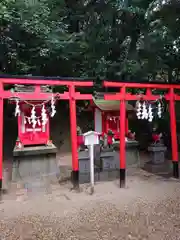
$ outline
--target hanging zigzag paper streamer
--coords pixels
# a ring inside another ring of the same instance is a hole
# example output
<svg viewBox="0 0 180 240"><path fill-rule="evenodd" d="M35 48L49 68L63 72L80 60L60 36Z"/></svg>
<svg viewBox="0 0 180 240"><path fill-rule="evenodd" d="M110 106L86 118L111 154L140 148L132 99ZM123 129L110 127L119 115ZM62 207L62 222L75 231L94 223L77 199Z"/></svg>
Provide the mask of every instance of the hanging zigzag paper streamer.
<svg viewBox="0 0 180 240"><path fill-rule="evenodd" d="M157 114L160 119L162 116L162 107L160 101L158 104L158 110Z"/></svg>
<svg viewBox="0 0 180 240"><path fill-rule="evenodd" d="M42 126L41 125L40 119L37 120L38 126Z"/></svg>
<svg viewBox="0 0 180 240"><path fill-rule="evenodd" d="M42 126L45 126L48 120L45 107L44 104L41 111L42 122Z"/></svg>
<svg viewBox="0 0 180 240"><path fill-rule="evenodd" d="M52 112L51 113L51 118L52 116L53 118L56 113L55 104L54 97L52 95L51 104L51 108Z"/></svg>
<svg viewBox="0 0 180 240"><path fill-rule="evenodd" d="M141 103L139 101L135 104L137 104L137 109L136 114L138 119L141 119L142 112L141 114L142 107Z"/></svg>
<svg viewBox="0 0 180 240"><path fill-rule="evenodd" d="M20 116L20 109L19 104L19 100L16 100L16 104L15 113L15 117L18 116Z"/></svg>
<svg viewBox="0 0 180 240"><path fill-rule="evenodd" d="M31 111L31 117L32 127L35 128L37 123L36 118L36 114L35 107L34 105Z"/></svg>
<svg viewBox="0 0 180 240"><path fill-rule="evenodd" d="M157 103L152 104L148 104L148 106L144 100L143 104L141 104L139 100L138 102L137 100L136 105L136 115L138 119L146 119L150 122L152 122L154 118L153 113L153 106L154 106L154 109L158 111L156 113L159 118L161 118L162 117L163 107L161 102L159 100L158 103L159 104L155 106L153 105L157 104Z"/></svg>
<svg viewBox="0 0 180 240"><path fill-rule="evenodd" d="M148 121L151 122L152 122L153 118L154 118L153 115L152 108L151 104L149 104L148 113Z"/></svg>
<svg viewBox="0 0 180 240"><path fill-rule="evenodd" d="M140 118L144 119L148 119L148 113L145 101L142 106L142 117Z"/></svg>
<svg viewBox="0 0 180 240"><path fill-rule="evenodd" d="M50 101L49 100L42 102L44 103L34 105L34 104L28 102L24 100L23 102L28 105L32 107L31 114L31 116L30 117L26 116L24 116L24 121L23 119L25 126L28 122L28 124L32 124L32 127L35 128L38 123L38 126L45 126L48 120L47 113L46 114L45 104ZM55 113L56 115L55 102L54 98L52 95L51 102L51 117L54 117ZM14 115L16 116L20 116L20 112L21 113L19 104L20 100L18 99L16 99L16 106ZM41 117L38 116L37 118L36 114L36 110L35 110L38 105L38 107L42 106L41 113ZM42 120L42 125L40 120L40 119Z"/></svg>

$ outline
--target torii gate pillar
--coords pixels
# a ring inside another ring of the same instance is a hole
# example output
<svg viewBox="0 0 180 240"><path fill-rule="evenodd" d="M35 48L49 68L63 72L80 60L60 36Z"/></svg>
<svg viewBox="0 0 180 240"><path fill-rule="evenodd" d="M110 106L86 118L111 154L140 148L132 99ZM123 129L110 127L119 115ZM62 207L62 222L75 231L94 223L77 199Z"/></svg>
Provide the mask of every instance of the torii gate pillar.
<svg viewBox="0 0 180 240"><path fill-rule="evenodd" d="M125 187L126 171L126 154L125 137L125 131L126 113L126 109L125 100L123 99L121 100L120 101L120 188L124 188ZM125 89L126 88L122 87L121 92L122 95L125 95Z"/></svg>
<svg viewBox="0 0 180 240"><path fill-rule="evenodd" d="M74 188L78 188L79 186L79 166L78 159L77 142L77 127L76 110L76 103L75 94L75 90L74 86L70 86L69 88L70 98L69 102L70 114L70 121L71 137L71 141L72 159L72 176L71 174L72 181Z"/></svg>
<svg viewBox="0 0 180 240"><path fill-rule="evenodd" d="M175 178L179 178L179 169L178 152L177 134L176 125L176 115L175 108L174 93L174 89L172 88L170 88L169 97L170 95L169 103L170 121L171 137L172 155L173 173L173 177Z"/></svg>
<svg viewBox="0 0 180 240"><path fill-rule="evenodd" d="M3 171L3 99L4 98L0 97L0 195L1 193L2 187ZM2 91L2 87L3 87L1 83L0 84L0 94Z"/></svg>

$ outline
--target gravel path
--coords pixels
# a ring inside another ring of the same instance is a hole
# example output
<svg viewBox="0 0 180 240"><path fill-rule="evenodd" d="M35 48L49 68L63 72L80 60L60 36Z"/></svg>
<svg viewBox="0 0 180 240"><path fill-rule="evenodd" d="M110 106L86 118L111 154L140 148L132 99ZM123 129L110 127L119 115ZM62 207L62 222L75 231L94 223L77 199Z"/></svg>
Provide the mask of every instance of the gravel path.
<svg viewBox="0 0 180 240"><path fill-rule="evenodd" d="M16 201L13 198L4 200L0 206L0 240L6 239L11 240L27 240L40 239L57 240L61 239L92 240L122 240L143 240L147 239L158 240L180 240L180 183L176 181L163 179L138 173L140 174L128 177L127 189L118 189L118 182L114 181L115 182L98 183L95 188L95 195L89 195L87 186L82 187L83 191L79 193L73 192L68 190L69 185L59 186L54 186L51 194L47 195L41 194Z"/></svg>

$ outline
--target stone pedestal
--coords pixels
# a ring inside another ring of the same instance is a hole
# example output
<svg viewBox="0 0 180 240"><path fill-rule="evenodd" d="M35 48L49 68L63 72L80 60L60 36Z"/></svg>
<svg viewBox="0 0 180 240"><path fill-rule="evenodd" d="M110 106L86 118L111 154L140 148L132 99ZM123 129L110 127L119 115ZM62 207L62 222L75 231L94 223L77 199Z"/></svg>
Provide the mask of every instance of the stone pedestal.
<svg viewBox="0 0 180 240"><path fill-rule="evenodd" d="M81 184L85 183L89 183L90 181L90 164L89 151L81 151L81 153L80 151L78 155L79 163L79 183ZM99 180L99 168L95 163L94 167L95 175L94 173L95 182Z"/></svg>
<svg viewBox="0 0 180 240"><path fill-rule="evenodd" d="M110 180L115 179L120 176L119 175L120 159L119 147L119 143L116 143L115 149L111 148L104 149L100 151L99 145L95 146L94 153L94 157L95 169L94 167L95 175L95 181L106 181ZM89 151L82 151L84 152L79 152L79 177L80 183L83 183L90 182L90 166ZM131 165L136 164L139 162L139 156L137 147L139 142L133 141L131 142L126 143L126 163L127 167Z"/></svg>
<svg viewBox="0 0 180 240"><path fill-rule="evenodd" d="M130 141L126 142L126 165L127 167L136 164L138 165L140 161L139 158L139 153L138 149L139 143L136 141ZM120 168L120 157L119 153L120 155L119 149L120 151L120 143L118 142L117 141L114 145L116 164L118 169Z"/></svg>
<svg viewBox="0 0 180 240"><path fill-rule="evenodd" d="M56 161L56 154L57 150L55 146L51 145L52 146L44 146L26 147L22 148L24 149L19 149L15 148L13 152L13 158L12 177L12 181L15 182L21 182L26 185L26 188L43 188L43 186L47 185L51 182L53 181L57 181L57 180L60 174L60 171Z"/></svg>
<svg viewBox="0 0 180 240"><path fill-rule="evenodd" d="M167 150L167 149L163 144L159 144L155 145L153 144L148 147L148 151L150 152L151 161L152 163L158 165L156 164L161 164L165 162L165 153Z"/></svg>
<svg viewBox="0 0 180 240"><path fill-rule="evenodd" d="M101 152L101 167L102 171L111 171L117 169L118 167L115 155L115 151L112 151L111 148L108 152L108 150L104 151Z"/></svg>

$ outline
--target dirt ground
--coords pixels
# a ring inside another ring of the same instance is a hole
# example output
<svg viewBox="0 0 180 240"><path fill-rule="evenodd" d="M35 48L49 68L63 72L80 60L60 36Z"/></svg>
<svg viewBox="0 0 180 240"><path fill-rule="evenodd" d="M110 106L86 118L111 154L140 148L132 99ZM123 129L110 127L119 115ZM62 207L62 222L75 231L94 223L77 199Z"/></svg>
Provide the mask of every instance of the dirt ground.
<svg viewBox="0 0 180 240"><path fill-rule="evenodd" d="M96 240L100 239L105 240L127 240L143 240L147 239L158 240L172 240L180 239L180 182L172 179L166 179L149 174L141 170L131 172L127 178L127 186L125 190L118 187L118 181L97 183L95 187L95 191L94 195L89 195L89 189L88 185L82 185L80 193L70 191L70 184L66 183L63 185L53 185L49 194L43 192L36 194L28 193L20 189L4 197L0 205L0 240L30 240L37 239L59 240L64 239L68 240L72 239L81 240Z"/></svg>

